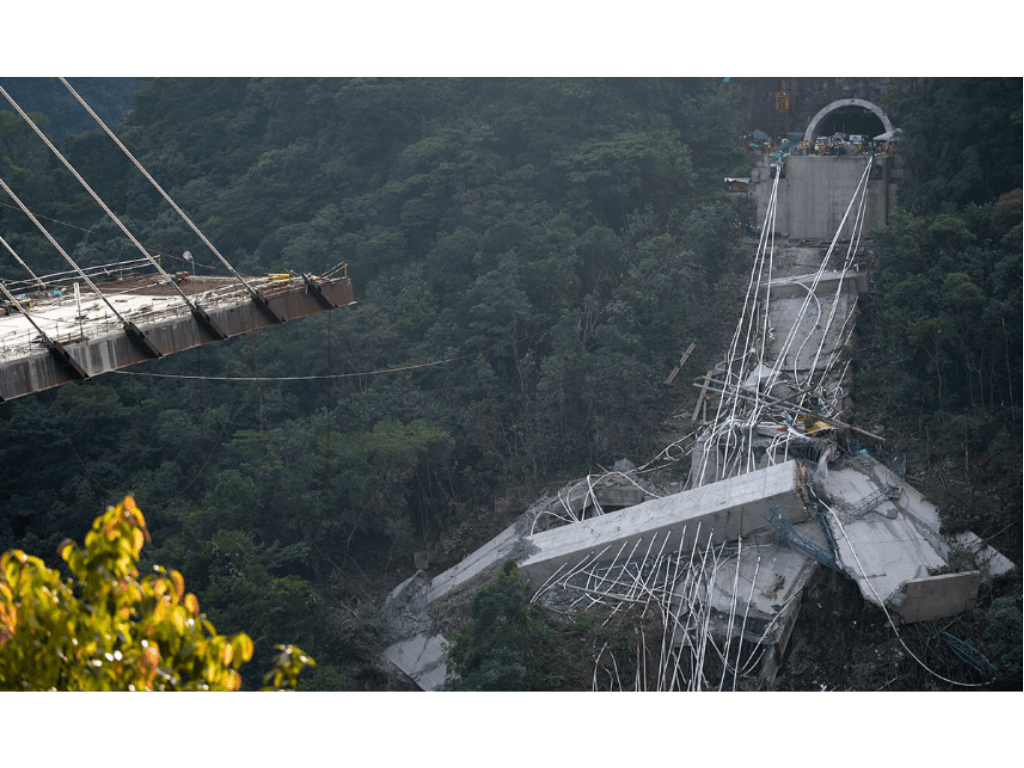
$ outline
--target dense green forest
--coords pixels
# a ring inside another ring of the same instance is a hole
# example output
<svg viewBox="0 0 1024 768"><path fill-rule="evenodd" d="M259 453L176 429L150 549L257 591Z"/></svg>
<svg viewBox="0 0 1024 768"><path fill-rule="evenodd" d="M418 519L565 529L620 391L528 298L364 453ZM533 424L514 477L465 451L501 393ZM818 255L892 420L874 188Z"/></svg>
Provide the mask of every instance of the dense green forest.
<svg viewBox="0 0 1024 768"><path fill-rule="evenodd" d="M734 243L738 210L721 195L721 177L744 169L744 152L731 133L729 102L710 80L338 80L171 79L148 82L118 130L124 142L237 268L253 275L290 268L319 272L347 260L359 303L355 307L148 364L136 372L207 377L201 380L115 375L6 404L0 418L4 473L0 550L14 545L49 556L63 537L86 529L99 507L133 492L151 525L153 559L179 567L219 630L249 632L256 644L253 666L264 669L274 642L297 642L319 661L310 684L328 688L345 684L338 668L365 653L374 639L376 599L411 568L411 552L444 534L454 557L476 543L496 496L644 452L658 411L658 384L691 339L711 340L731 318L728 275L740 267ZM75 259L90 265L135 257L132 247L31 135L14 120L5 122L0 168ZM147 247L172 258L191 248L201 269L214 260L102 132L69 135L62 147L70 160ZM0 226L12 246L39 271L65 269L59 257L16 209L3 207ZM225 382L215 377L362 374L314 381ZM370 372L444 360L435 366L390 375Z"/></svg>
<svg viewBox="0 0 1024 768"><path fill-rule="evenodd" d="M440 538L455 559L507 522L494 516L494 497L520 492L526 500L540 484L650 451L664 407L659 385L691 340L711 359L736 317L732 278L748 271L736 242L746 212L723 194L722 178L750 170L730 96L714 79L158 79L146 82L117 130L123 141L236 268L251 275L293 269L317 273L346 260L359 304L0 406L0 552L16 545L58 566L57 544L86 530L100 508L133 493L154 537L143 556L180 570L220 632L247 632L255 642L253 669L267 669L275 642L296 642L318 661L299 686L330 690L358 687L352 671L372 654L381 595L412 571L411 553ZM880 234L880 289L872 309L871 353L858 360L865 420L882 408L935 434L928 449L950 453L1020 450L1020 189L1020 163L1020 81L962 94L953 82L908 85L897 97L909 166L916 173L893 227ZM0 111L0 172L77 261L89 265L137 257L133 247L12 112ZM104 133L87 131L68 134L61 145L68 158L146 246L172 260L189 248L202 272L216 262ZM65 263L19 211L0 205L0 232L39 273L64 270ZM3 278L21 277L13 260L1 254ZM984 327L984 343L972 343L968 330ZM952 97L962 108L935 116Z"/></svg>
<svg viewBox="0 0 1024 768"><path fill-rule="evenodd" d="M1020 79L963 79L911 82L890 94L888 108L902 116L901 152L910 175L900 186L897 210L889 225L873 233L878 246L875 298L859 327L864 337L857 354L862 370L853 383L862 402L872 402L903 446L924 466L955 463L965 474L966 489L960 494L947 494L944 519L950 532L969 529L987 537L1000 537L994 543L1017 563L1021 563L1021 402L1022 308L1022 96Z"/></svg>

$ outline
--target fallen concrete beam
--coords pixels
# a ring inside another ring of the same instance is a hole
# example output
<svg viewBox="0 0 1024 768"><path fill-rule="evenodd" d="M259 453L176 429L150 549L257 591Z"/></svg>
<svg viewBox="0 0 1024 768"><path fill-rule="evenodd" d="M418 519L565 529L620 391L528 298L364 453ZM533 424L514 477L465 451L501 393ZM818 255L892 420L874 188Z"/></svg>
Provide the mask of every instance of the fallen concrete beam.
<svg viewBox="0 0 1024 768"><path fill-rule="evenodd" d="M429 580L426 593L426 603L428 604L447 597L455 591L480 584L495 573L506 560L511 559L519 560L533 550L525 535L534 517L528 513L524 513L510 526L452 567Z"/></svg>
<svg viewBox="0 0 1024 768"><path fill-rule="evenodd" d="M683 537L682 547L686 552L694 545L700 529L700 543L718 543L770 527L766 517L775 505L790 521L797 522L808 517L803 502L803 485L802 470L797 462L790 461L712 484L529 536L526 540L538 550L520 562L520 573L537 587L558 571L605 551L609 560L621 549L628 551L642 540L661 539L666 550L673 551L680 547L679 537Z"/></svg>

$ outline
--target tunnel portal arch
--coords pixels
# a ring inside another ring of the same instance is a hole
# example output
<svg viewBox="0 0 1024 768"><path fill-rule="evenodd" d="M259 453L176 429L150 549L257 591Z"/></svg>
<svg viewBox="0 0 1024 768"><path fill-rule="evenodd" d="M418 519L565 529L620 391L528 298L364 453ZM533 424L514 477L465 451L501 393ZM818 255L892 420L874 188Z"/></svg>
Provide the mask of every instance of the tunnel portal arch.
<svg viewBox="0 0 1024 768"><path fill-rule="evenodd" d="M857 98L848 98L832 102L822 109L812 118L804 134L804 140L813 141L816 136L816 132L820 124L830 115L840 110L852 107L859 107L874 114L881 123L885 132L892 132L893 126L887 115L876 105L868 101Z"/></svg>

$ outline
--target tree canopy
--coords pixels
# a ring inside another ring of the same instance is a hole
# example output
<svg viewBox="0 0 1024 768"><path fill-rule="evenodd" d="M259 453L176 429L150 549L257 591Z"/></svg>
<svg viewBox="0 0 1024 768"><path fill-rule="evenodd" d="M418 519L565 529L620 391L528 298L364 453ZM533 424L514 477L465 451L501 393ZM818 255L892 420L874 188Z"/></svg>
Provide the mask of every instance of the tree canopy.
<svg viewBox="0 0 1024 768"><path fill-rule="evenodd" d="M660 384L692 340L700 343L688 366L710 365L738 310L729 279L743 256L735 244L744 212L723 193L722 177L747 174L750 159L734 131L733 96L714 79L636 78L163 78L144 81L130 108L101 112L132 152L240 271L256 275L291 269L318 273L346 260L359 304L0 406L0 462L9 469L0 480L0 548L36 552L49 569L67 568L56 548L71 533L88 528L98 509L132 495L145 510L155 544L140 553L139 569L173 563L221 632L250 634L254 669L270 668L280 644L297 643L319 662L299 683L325 689L375 686L362 665L380 634L375 608L386 588L410 573L413 552L433 547L453 562L509 521L495 515L495 496L531 501L538 487L651 449L664 408ZM900 213L878 234L877 294L863 317L856 398L877 392L895 423L921 427L934 450L978 452L1012 445L1020 418L1020 80L908 81L886 108L905 127L900 151L912 176L900 184ZM0 172L80 265L95 267L139 254L12 112L0 110ZM48 97L22 105L48 114L38 122L142 243L172 266L189 249L200 274L214 273L217 262L103 133L63 133L69 104ZM0 232L40 274L69 267L16 207L0 205ZM0 263L3 279L27 277L5 250Z"/></svg>
<svg viewBox="0 0 1024 768"><path fill-rule="evenodd" d="M481 588L474 597L470 609L472 621L468 630L458 638L448 653L448 687L457 690L492 690L507 691L528 689L528 666L532 669L533 641L536 620L531 618L528 601L529 586L520 580L518 569L514 561L507 561L493 581Z"/></svg>
<svg viewBox="0 0 1024 768"><path fill-rule="evenodd" d="M875 277L879 292L873 314L877 345L866 347L866 355L884 355L890 367L889 390L895 418L914 420L927 431L936 450L946 453L1001 451L1011 446L1012 424L1020 424L1022 326L1021 242L1022 102L1019 78L955 79L909 81L890 95L889 107L899 110L905 129L899 143L908 174L899 189L897 212L889 225L875 233L880 249Z"/></svg>

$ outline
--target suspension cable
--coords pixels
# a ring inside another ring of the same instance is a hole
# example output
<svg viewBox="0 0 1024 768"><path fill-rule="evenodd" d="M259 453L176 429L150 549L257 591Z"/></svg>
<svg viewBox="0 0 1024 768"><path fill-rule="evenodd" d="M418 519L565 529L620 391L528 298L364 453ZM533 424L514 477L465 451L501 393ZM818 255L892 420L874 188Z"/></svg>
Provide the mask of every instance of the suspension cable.
<svg viewBox="0 0 1024 768"><path fill-rule="evenodd" d="M20 302L10 291L2 280L0 280L0 289L9 301L11 301L36 330L40 335L48 346L52 346L53 342L49 336L36 322L29 312L27 307L22 306Z"/></svg>
<svg viewBox="0 0 1024 768"><path fill-rule="evenodd" d="M2 236L0 236L0 242L18 262L22 267L26 269L36 282L39 287L45 288L45 284L21 258Z"/></svg>

